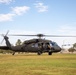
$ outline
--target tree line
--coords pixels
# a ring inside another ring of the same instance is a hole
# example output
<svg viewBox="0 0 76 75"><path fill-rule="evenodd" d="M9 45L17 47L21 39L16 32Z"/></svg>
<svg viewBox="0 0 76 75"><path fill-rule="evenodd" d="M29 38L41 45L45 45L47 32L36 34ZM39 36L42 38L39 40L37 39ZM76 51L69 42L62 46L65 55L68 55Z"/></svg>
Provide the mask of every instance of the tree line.
<svg viewBox="0 0 76 75"><path fill-rule="evenodd" d="M74 52L76 51L76 42L75 44L74 42L73 47L69 48L68 51L73 53Z"/></svg>

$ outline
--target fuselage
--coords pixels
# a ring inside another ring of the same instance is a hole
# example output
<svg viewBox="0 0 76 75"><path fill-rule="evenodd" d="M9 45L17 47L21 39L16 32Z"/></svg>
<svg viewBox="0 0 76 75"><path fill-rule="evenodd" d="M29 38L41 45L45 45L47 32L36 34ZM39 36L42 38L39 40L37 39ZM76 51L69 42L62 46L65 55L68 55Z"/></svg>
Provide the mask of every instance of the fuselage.
<svg viewBox="0 0 76 75"><path fill-rule="evenodd" d="M49 54L49 55L54 52L60 52L61 50L61 49L58 45L58 44L49 40L43 39L33 39L25 41L24 42L22 45L15 46L11 46L10 42L9 41L7 36L4 36L4 38L6 42L7 47L9 47L9 49L15 52L37 52L39 54L46 52L50 53Z"/></svg>

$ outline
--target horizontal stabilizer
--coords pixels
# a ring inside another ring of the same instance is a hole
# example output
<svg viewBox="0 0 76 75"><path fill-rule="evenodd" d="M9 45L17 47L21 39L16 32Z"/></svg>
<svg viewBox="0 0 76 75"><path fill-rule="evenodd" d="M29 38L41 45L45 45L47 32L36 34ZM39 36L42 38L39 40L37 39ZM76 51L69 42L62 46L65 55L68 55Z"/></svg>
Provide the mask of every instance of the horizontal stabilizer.
<svg viewBox="0 0 76 75"><path fill-rule="evenodd" d="M0 46L0 49L7 50L9 50L9 47L5 46Z"/></svg>

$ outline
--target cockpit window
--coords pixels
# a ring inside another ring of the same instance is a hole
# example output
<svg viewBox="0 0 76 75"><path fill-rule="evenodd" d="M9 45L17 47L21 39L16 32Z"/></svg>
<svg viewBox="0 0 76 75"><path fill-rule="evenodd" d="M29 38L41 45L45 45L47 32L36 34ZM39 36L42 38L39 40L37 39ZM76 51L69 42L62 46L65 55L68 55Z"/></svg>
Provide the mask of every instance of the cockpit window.
<svg viewBox="0 0 76 75"><path fill-rule="evenodd" d="M38 47L38 44L35 44L35 47Z"/></svg>
<svg viewBox="0 0 76 75"><path fill-rule="evenodd" d="M36 44L33 44L32 47L38 47L38 46L37 42Z"/></svg>
<svg viewBox="0 0 76 75"><path fill-rule="evenodd" d="M56 42L52 42L51 43L53 46L57 46L57 43Z"/></svg>
<svg viewBox="0 0 76 75"><path fill-rule="evenodd" d="M34 47L34 44L32 44L32 47Z"/></svg>
<svg viewBox="0 0 76 75"><path fill-rule="evenodd" d="M49 45L52 47L53 46L51 42L49 42Z"/></svg>

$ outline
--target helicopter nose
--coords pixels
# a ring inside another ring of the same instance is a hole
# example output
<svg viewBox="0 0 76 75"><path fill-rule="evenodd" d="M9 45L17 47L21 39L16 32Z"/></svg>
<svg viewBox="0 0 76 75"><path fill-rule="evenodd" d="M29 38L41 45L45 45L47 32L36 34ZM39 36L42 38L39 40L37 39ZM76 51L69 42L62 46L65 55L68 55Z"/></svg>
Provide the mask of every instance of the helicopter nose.
<svg viewBox="0 0 76 75"><path fill-rule="evenodd" d="M62 49L63 48L59 47L58 51L59 53Z"/></svg>
<svg viewBox="0 0 76 75"><path fill-rule="evenodd" d="M63 49L59 48L59 52Z"/></svg>
<svg viewBox="0 0 76 75"><path fill-rule="evenodd" d="M57 48L55 48L55 52L60 52L61 50L61 48L59 47Z"/></svg>

